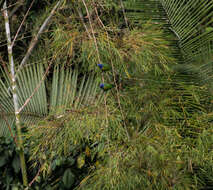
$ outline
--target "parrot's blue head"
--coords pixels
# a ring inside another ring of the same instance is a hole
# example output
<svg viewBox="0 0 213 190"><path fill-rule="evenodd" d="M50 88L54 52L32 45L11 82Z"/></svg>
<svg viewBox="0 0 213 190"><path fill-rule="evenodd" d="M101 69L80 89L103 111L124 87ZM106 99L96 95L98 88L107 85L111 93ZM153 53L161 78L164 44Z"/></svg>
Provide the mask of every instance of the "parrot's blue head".
<svg viewBox="0 0 213 190"><path fill-rule="evenodd" d="M100 85L100 88L104 89L102 88L104 88L104 84L102 82Z"/></svg>
<svg viewBox="0 0 213 190"><path fill-rule="evenodd" d="M103 64L97 64L100 69L104 68L103 67Z"/></svg>

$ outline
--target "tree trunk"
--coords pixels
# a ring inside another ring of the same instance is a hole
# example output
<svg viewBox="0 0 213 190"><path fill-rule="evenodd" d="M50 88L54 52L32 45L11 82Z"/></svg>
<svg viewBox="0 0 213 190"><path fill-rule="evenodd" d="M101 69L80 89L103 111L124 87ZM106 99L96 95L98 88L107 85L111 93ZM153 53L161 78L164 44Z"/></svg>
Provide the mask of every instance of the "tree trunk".
<svg viewBox="0 0 213 190"><path fill-rule="evenodd" d="M7 39L8 47L8 53L10 68L10 76L12 85L12 89L14 108L16 121L17 135L17 140L19 152L21 167L23 181L23 185L26 186L28 185L27 173L26 168L26 164L25 160L23 142L21 128L20 119L20 115L18 102L17 87L15 75L15 67L13 59L12 48L10 33L9 21L6 3L6 0L3 7L4 9L3 13L5 21L5 27Z"/></svg>

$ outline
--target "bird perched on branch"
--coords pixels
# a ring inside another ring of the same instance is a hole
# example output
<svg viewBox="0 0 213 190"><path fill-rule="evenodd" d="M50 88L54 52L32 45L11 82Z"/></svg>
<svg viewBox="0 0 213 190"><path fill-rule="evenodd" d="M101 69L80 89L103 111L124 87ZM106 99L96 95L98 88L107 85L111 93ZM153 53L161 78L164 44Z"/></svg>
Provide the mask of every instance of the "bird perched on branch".
<svg viewBox="0 0 213 190"><path fill-rule="evenodd" d="M100 88L104 90L105 91L107 91L115 87L115 85L114 84L110 84L104 83L106 84L102 83L100 84Z"/></svg>
<svg viewBox="0 0 213 190"><path fill-rule="evenodd" d="M111 66L112 65L106 64L97 64L97 65L101 70L105 72L106 71L108 71L112 69Z"/></svg>

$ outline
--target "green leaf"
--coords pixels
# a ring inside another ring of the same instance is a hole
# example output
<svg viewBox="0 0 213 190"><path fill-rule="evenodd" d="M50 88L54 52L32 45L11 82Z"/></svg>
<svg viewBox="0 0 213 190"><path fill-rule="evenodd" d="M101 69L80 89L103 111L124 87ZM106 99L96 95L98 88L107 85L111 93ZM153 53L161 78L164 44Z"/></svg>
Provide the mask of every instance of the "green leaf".
<svg viewBox="0 0 213 190"><path fill-rule="evenodd" d="M69 165L70 166L74 165L75 161L76 160L71 157L70 156L67 160Z"/></svg>
<svg viewBox="0 0 213 190"><path fill-rule="evenodd" d="M20 169L20 161L18 155L16 155L13 160L12 162L12 166L16 174L17 173L18 173Z"/></svg>
<svg viewBox="0 0 213 190"><path fill-rule="evenodd" d="M206 32L210 32L213 31L213 27L208 27L204 30L206 30Z"/></svg>
<svg viewBox="0 0 213 190"><path fill-rule="evenodd" d="M72 188L70 187L74 184L75 180L75 176L72 172L71 169L67 169L64 173L62 180L65 187L68 188Z"/></svg>
<svg viewBox="0 0 213 190"><path fill-rule="evenodd" d="M82 168L85 164L85 156L84 155L80 155L77 159L77 162L78 168Z"/></svg>
<svg viewBox="0 0 213 190"><path fill-rule="evenodd" d="M56 161L53 161L52 165L51 166L52 170L55 170L56 166Z"/></svg>
<svg viewBox="0 0 213 190"><path fill-rule="evenodd" d="M14 186L13 185L12 190L19 190L18 186Z"/></svg>
<svg viewBox="0 0 213 190"><path fill-rule="evenodd" d="M56 159L55 162L56 166L60 166L61 164L61 160L60 159Z"/></svg>
<svg viewBox="0 0 213 190"><path fill-rule="evenodd" d="M151 153L156 154L158 153L154 147L150 145L147 146L147 151Z"/></svg>
<svg viewBox="0 0 213 190"><path fill-rule="evenodd" d="M0 167L4 166L7 162L7 157L5 156L1 156L0 159Z"/></svg>

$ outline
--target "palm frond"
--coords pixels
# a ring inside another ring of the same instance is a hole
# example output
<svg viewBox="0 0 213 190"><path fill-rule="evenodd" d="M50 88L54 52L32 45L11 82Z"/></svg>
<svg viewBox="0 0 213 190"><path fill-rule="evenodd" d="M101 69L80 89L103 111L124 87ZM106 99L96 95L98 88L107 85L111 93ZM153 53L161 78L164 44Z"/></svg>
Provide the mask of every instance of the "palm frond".
<svg viewBox="0 0 213 190"><path fill-rule="evenodd" d="M178 61L182 65L172 66L175 72L179 72L180 70L184 70L184 74L187 74L189 81L191 81L192 75L196 73L197 78L194 79L194 83L205 84L211 84L212 79L213 75L212 63L213 45L213 22L212 18L213 12L213 1L202 1L194 0L188 1L182 0L178 1L172 0L145 0L141 1L135 0L133 1L126 1L126 6L127 16L129 20L135 24L141 25L148 20L151 20L154 25L162 26L164 30L164 34L167 39L171 42L171 48L174 49L173 56L178 59ZM173 32L173 36L171 35Z"/></svg>
<svg viewBox="0 0 213 190"><path fill-rule="evenodd" d="M186 59L190 61L195 59L200 56L211 56L213 52L213 30L208 30L208 27L211 27L213 23L212 17L213 15L213 1L204 1L194 0L188 1L182 0L178 1L170 0L160 0L171 24L171 28L179 39L179 45Z"/></svg>
<svg viewBox="0 0 213 190"><path fill-rule="evenodd" d="M44 80L42 81L42 79L44 72L43 64L37 64L33 66L27 67L20 72L17 77L17 91L19 99L19 106L22 106L25 102L31 95L36 87L39 85L39 84L41 80L41 85L31 99L29 103L25 107L22 112L23 113L39 114L39 115L43 116L47 114L47 100L45 86Z"/></svg>
<svg viewBox="0 0 213 190"><path fill-rule="evenodd" d="M29 102L24 108L21 112L21 122L28 125L33 124L42 119L50 114L54 113L61 114L65 112L66 108L73 109L79 109L82 105L87 106L91 104L100 102L102 95L97 88L98 86L95 74L83 75L76 69L65 68L64 66L58 65L54 67L53 72L53 77L51 90L48 96L47 89L47 85L50 83L45 83L46 81L42 79L44 75L44 64L34 64L21 70L17 77L17 82L18 86L17 91L19 99L19 106L21 107L30 96L34 93L32 97ZM10 85L8 81L9 79L7 74L2 71L4 78L0 79L0 103L2 108L1 113L7 118L8 122L7 123L3 117L0 118L0 136L8 134L8 123L13 127L15 118L14 115L14 111L12 99L9 92ZM37 91L34 94L35 87L36 89L38 85L40 85ZM82 76L82 78L78 77Z"/></svg>
<svg viewBox="0 0 213 190"><path fill-rule="evenodd" d="M101 94L97 97L96 98L97 95L100 91L97 90L98 84L96 80L95 79L95 75L93 74L87 75L83 75L80 79L79 76L81 75L77 69L73 69L66 68L62 65L57 65L54 70L53 77L51 93L50 108L51 111L55 110L57 112L63 112L68 108L79 109L82 105L86 106L90 104L97 103L98 103L102 96ZM96 100L94 99L97 98Z"/></svg>

